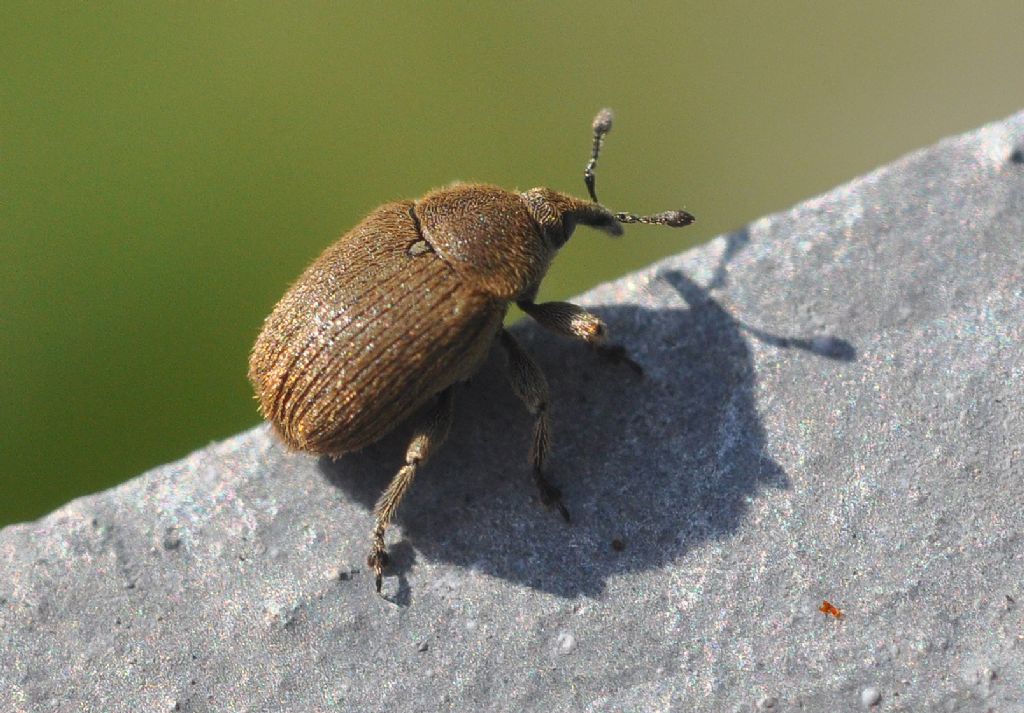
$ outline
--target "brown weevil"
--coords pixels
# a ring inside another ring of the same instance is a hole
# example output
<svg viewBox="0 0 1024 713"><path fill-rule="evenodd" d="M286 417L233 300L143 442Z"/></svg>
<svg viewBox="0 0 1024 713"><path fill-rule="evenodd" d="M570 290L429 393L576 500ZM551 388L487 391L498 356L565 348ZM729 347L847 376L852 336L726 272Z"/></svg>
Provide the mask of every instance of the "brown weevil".
<svg viewBox="0 0 1024 713"><path fill-rule="evenodd" d="M458 184L436 190L419 199L387 203L376 209L317 258L286 293L265 321L251 353L248 373L265 417L289 447L310 453L337 456L370 445L417 412L421 414L401 467L377 502L368 565L373 570L378 593L388 558L384 539L386 528L419 469L445 439L453 416L453 387L476 373L496 340L506 352L510 386L535 419L530 460L541 500L569 519L558 489L546 480L543 469L549 448L548 387L543 373L502 325L511 302L549 330L585 341L602 355L640 370L621 347L607 343L607 328L598 317L569 302L534 303L539 285L556 253L580 224L621 236L623 223L643 223L682 227L695 220L684 210L645 216L611 212L596 200L594 172L603 140L612 127L612 113L605 108L593 121L593 147L584 174L590 202L543 187L520 193L485 184Z"/></svg>

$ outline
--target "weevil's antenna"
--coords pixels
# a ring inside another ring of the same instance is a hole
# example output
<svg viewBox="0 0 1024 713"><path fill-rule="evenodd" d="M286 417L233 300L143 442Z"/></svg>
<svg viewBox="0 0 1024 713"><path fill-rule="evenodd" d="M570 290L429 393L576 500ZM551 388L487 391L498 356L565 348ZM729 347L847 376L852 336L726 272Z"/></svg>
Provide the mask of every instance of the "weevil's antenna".
<svg viewBox="0 0 1024 713"><path fill-rule="evenodd" d="M591 155L584 172L584 178L587 189L592 201L598 203L595 187L595 176L594 172L605 135L611 131L613 119L613 115L610 109L605 108L599 111L592 124L593 132L593 143Z"/></svg>
<svg viewBox="0 0 1024 713"><path fill-rule="evenodd" d="M605 136L611 131L613 120L613 115L610 109L605 108L599 111L592 124L593 132L593 142L591 156L584 170L584 179L590 197L593 202L600 204L596 195L595 182L595 171L599 155ZM695 216L685 211L667 211L651 215L642 216L625 212L613 213L615 220L621 223L628 223L658 224L673 227L683 227L689 225L695 221Z"/></svg>
<svg viewBox="0 0 1024 713"><path fill-rule="evenodd" d="M635 214L619 212L614 214L615 219L621 223L631 223L656 224L665 225L669 227L684 227L694 222L695 218L692 214L681 210L667 211L651 215L640 216Z"/></svg>

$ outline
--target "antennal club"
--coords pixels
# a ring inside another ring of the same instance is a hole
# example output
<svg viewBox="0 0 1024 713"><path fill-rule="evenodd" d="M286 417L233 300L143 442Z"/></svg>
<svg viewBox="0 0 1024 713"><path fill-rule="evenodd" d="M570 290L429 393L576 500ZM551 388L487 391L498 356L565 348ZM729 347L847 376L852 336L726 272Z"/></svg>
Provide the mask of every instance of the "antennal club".
<svg viewBox="0 0 1024 713"><path fill-rule="evenodd" d="M599 204L595 187L595 171L600 151L603 145L605 136L612 130L613 115L610 109L605 108L599 111L592 124L593 132L593 142L591 156L584 170L584 180L590 197L593 202ZM686 211L679 210L675 211L667 211L651 215L639 215L622 212L612 214L618 223L630 224L635 223L664 225L670 227L684 227L694 222L696 217Z"/></svg>
<svg viewBox="0 0 1024 713"><path fill-rule="evenodd" d="M613 215L618 222L628 224L633 223L665 225L669 227L684 227L694 222L695 218L692 214L681 210L667 211L651 215L641 216L629 213L618 212Z"/></svg>
<svg viewBox="0 0 1024 713"><path fill-rule="evenodd" d="M593 143L591 155L584 172L584 180L591 199L594 203L599 203L596 196L594 172L605 135L611 131L613 119L613 115L610 109L605 108L599 111L593 122Z"/></svg>

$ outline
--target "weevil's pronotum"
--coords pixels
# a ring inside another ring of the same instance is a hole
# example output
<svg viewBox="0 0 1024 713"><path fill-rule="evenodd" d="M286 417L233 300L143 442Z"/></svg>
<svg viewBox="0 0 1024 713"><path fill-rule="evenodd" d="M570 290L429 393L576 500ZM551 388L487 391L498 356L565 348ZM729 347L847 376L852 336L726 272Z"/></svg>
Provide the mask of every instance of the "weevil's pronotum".
<svg viewBox="0 0 1024 713"><path fill-rule="evenodd" d="M252 351L248 372L263 414L288 446L306 452L336 456L373 444L414 413L420 416L403 464L376 504L369 563L379 593L387 556L385 530L418 470L446 437L453 415L453 388L478 370L495 340L507 354L509 383L535 419L530 460L541 500L569 519L558 489L545 478L544 465L549 448L548 387L543 373L501 324L511 302L553 332L584 340L602 355L640 370L621 346L608 344L605 324L596 316L568 302L535 303L539 285L556 253L581 223L618 237L625 222L684 227L695 219L683 210L644 216L610 211L597 201L594 174L603 139L612 127L612 113L605 109L593 121L593 147L584 174L590 202L541 187L520 193L485 184L458 184L434 191L419 199L382 204L323 253L290 288L266 320Z"/></svg>

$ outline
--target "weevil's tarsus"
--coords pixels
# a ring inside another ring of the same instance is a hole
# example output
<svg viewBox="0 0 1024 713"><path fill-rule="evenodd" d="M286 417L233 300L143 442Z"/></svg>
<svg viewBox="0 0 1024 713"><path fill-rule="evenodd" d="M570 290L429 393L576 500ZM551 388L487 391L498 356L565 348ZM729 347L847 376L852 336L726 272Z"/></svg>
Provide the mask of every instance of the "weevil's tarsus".
<svg viewBox="0 0 1024 713"><path fill-rule="evenodd" d="M550 433L548 415L549 388L543 373L534 361L519 345L507 330L502 329L499 337L508 359L508 378L512 390L535 418L535 422L530 456L533 472L533 479L538 489L542 503L546 506L557 508L566 521L570 521L569 512L562 502L560 490L549 482L544 475L543 469L550 449Z"/></svg>
<svg viewBox="0 0 1024 713"><path fill-rule="evenodd" d="M449 387L439 395L435 404L425 415L416 430L406 452L405 463L399 470L377 502L374 512L376 522L372 535L372 547L366 563L374 571L376 592L381 593L383 570L389 562L384 537L387 528L398 506L410 487L418 469L444 441L450 429L454 412L453 387Z"/></svg>
<svg viewBox="0 0 1024 713"><path fill-rule="evenodd" d="M605 343L607 334L607 327L599 317L574 304L566 302L549 302L537 304L530 300L518 300L517 306L543 326L558 334L582 340L593 346Z"/></svg>
<svg viewBox="0 0 1024 713"><path fill-rule="evenodd" d="M605 360L617 365L622 364L628 367L639 377L644 377L644 370L642 366L630 357L626 347L619 344L602 344L594 346L597 353Z"/></svg>
<svg viewBox="0 0 1024 713"><path fill-rule="evenodd" d="M555 507L561 515L566 523L571 523L571 517L568 510L562 501L562 497L561 490L547 479L541 468L535 466L533 469L533 479L535 484L538 489L541 501L546 507Z"/></svg>
<svg viewBox="0 0 1024 713"><path fill-rule="evenodd" d="M543 326L558 334L582 340L586 342L603 358L614 363L627 365L638 375L643 376L643 368L630 357L626 348L620 345L608 343L608 328L599 317L574 304L566 302L550 302L539 304L526 300L519 300L516 305Z"/></svg>
<svg viewBox="0 0 1024 713"><path fill-rule="evenodd" d="M374 542L374 547L367 559L367 564L371 567L375 574L375 588L377 593L381 595L382 587L382 574L383 570L390 562L390 558L385 549L377 550L376 536ZM381 538L381 546L383 549L383 538Z"/></svg>

